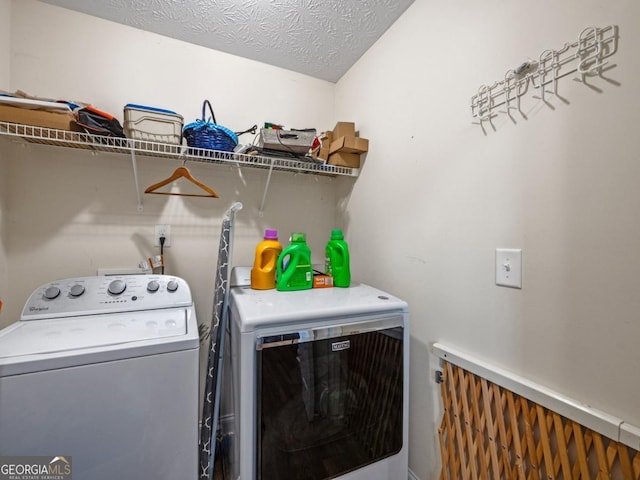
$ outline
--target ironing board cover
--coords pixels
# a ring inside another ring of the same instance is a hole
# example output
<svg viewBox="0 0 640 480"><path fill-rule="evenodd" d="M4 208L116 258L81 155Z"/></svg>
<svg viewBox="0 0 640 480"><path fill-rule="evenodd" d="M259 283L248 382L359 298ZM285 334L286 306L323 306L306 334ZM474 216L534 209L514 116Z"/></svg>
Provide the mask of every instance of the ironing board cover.
<svg viewBox="0 0 640 480"><path fill-rule="evenodd" d="M226 303L229 278L229 266L232 219L233 214L223 220L219 248L213 309L210 331L210 344L204 396L202 420L200 435L199 475L200 479L211 479L213 474L215 447L213 435L217 426L217 412L214 406L218 396L217 387L221 364L219 360L219 350L222 344L224 331L221 325L227 307Z"/></svg>

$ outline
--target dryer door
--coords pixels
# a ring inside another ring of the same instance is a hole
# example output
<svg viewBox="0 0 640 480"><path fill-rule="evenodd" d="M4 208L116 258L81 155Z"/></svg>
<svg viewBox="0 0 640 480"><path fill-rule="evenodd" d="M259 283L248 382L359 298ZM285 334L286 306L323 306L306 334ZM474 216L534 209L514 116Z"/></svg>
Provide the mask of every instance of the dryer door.
<svg viewBox="0 0 640 480"><path fill-rule="evenodd" d="M260 338L258 342L257 478L267 480L318 480L336 477L395 454L403 447L403 335L402 318L396 317L364 323L329 327Z"/></svg>

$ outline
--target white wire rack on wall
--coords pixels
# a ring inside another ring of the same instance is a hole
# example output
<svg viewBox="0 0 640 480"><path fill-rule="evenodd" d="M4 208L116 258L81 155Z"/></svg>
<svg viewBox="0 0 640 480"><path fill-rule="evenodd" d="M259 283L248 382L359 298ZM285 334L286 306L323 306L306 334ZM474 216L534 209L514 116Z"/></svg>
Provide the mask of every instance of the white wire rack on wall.
<svg viewBox="0 0 640 480"><path fill-rule="evenodd" d="M558 97L558 80L573 74L573 79L586 83L588 77L602 75L603 67L608 64L607 59L616 53L618 41L618 26L610 25L603 28L593 27L585 28L580 34L577 41L565 44L561 49L548 49L541 53L538 60L528 61L516 68L508 70L503 79L490 86L486 85L479 86L478 93L471 97L471 111L476 123L480 124L484 131L483 122L490 122L499 114L511 115L512 109L522 113L520 99L531 91L538 93L534 97L547 104L554 95Z"/></svg>
<svg viewBox="0 0 640 480"><path fill-rule="evenodd" d="M178 145L122 138L93 135L77 132L4 122L0 122L0 136L20 138L32 143L84 149L94 152L102 152L131 155L139 212L143 209L142 197L139 185L136 156L140 155L175 159L183 162L192 161L212 164L265 169L269 171L259 211L263 211L272 171L280 171L328 176L339 176L358 177L359 169L350 168L287 158L272 157L189 147L185 145Z"/></svg>

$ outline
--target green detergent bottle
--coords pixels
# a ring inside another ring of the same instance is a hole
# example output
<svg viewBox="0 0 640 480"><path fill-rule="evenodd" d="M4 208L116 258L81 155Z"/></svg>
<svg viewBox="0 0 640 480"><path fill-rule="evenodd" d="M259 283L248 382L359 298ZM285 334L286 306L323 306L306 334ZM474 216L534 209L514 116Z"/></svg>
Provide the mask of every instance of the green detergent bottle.
<svg viewBox="0 0 640 480"><path fill-rule="evenodd" d="M282 252L278 257L276 275L276 289L279 291L290 291L311 289L313 284L313 272L311 262L311 253L310 249L306 243L306 234L299 232L294 232L291 236L291 242Z"/></svg>
<svg viewBox="0 0 640 480"><path fill-rule="evenodd" d="M331 235L331 239L326 245L325 268L325 273L332 276L334 287L349 287L351 282L350 267L350 259L348 245L344 238L342 230L338 229L333 229Z"/></svg>

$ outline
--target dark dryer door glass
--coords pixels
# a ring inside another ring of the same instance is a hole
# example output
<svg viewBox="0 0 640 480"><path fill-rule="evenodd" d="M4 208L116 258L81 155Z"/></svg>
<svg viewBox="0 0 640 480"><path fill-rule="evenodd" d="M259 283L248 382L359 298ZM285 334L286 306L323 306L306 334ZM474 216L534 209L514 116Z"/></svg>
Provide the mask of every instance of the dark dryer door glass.
<svg viewBox="0 0 640 480"><path fill-rule="evenodd" d="M353 334L353 329L337 329L350 334L333 337L337 330L333 327L318 334L319 330L297 332L292 334L261 338L258 343L258 392L257 478L264 480L318 480L334 478L399 452L402 446L403 402L403 327L376 329Z"/></svg>

